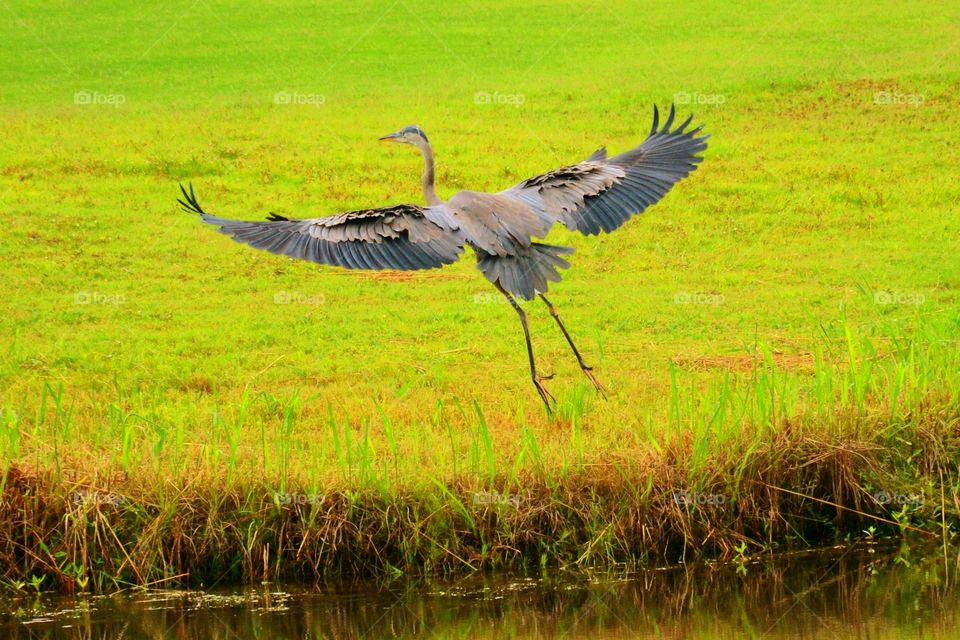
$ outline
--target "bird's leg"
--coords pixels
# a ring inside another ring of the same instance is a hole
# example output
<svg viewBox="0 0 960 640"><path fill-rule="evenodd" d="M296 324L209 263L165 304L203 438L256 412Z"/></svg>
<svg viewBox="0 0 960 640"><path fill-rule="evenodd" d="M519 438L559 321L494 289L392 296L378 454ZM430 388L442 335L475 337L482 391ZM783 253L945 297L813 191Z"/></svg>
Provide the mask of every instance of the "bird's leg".
<svg viewBox="0 0 960 640"><path fill-rule="evenodd" d="M580 368L605 399L607 398L605 390L593 372L593 368L586 364L559 316L558 312L550 301L542 294L538 294L547 306L551 315L557 323L578 361Z"/></svg>
<svg viewBox="0 0 960 640"><path fill-rule="evenodd" d="M548 413L552 413L550 402L555 400L548 390L543 386L542 381L551 379L554 376L538 376L536 368L530 333L527 320L526 315L513 296L499 285L496 282L494 285L507 299L519 315L524 332L526 343L529 361L531 377L537 391L545 405Z"/></svg>

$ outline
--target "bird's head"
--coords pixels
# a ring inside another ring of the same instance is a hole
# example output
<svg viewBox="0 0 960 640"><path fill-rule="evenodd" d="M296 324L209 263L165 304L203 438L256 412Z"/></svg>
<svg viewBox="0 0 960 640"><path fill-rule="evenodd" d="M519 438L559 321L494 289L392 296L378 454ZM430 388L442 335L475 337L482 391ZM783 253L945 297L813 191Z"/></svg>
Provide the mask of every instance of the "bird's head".
<svg viewBox="0 0 960 640"><path fill-rule="evenodd" d="M403 128L398 131L382 137L378 140L384 141L410 144L420 147L428 145L428 140L426 135L420 127L416 125L411 125Z"/></svg>

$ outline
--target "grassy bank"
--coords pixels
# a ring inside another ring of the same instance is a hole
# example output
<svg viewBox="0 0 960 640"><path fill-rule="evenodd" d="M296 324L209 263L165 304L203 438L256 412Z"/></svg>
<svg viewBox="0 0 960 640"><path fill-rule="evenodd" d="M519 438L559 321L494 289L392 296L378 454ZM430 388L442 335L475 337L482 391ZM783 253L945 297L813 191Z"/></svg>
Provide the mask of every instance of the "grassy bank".
<svg viewBox="0 0 960 640"><path fill-rule="evenodd" d="M908 327L890 326L890 334L857 335L839 326L805 366L786 367L782 357L764 348L743 373L713 373L707 388L698 388L681 368L673 368L673 393L647 415L638 420L635 449L586 450L589 426L576 414L558 420L554 432L538 433L521 419L511 443L495 438L481 408L439 403L431 419L399 432L386 415L356 424L311 398L254 396L217 414L205 443L190 442L183 430L166 431L113 403L102 434L105 442L122 443L107 465L78 441L69 397L47 388L36 416L8 412L3 434L4 452L17 463L6 472L0 534L7 584L19 584L39 575L60 587L187 583L489 569L602 565L613 562L674 561L697 554L741 559L766 551L892 534L952 538L960 519L958 460L960 456L960 357L955 349L957 322L935 324L918 319Z"/></svg>
<svg viewBox="0 0 960 640"><path fill-rule="evenodd" d="M0 318L1 565L9 583L37 578L47 587L229 578L489 567L752 553L775 544L814 544L846 536L956 526L960 172L954 136L960 124L960 9L929 2L839 9L820 1L786 9L773 2L734 12L726 3L588 10L579 3L359 3L322 9L285 2L249 8L204 1L128 11L106 2L53 8L40 3L9 3L10 20L0 24L0 50L22 63L0 71L0 198L5 306ZM471 257L440 272L367 274L297 263L237 246L176 209L177 182L191 180L212 213L254 218L270 211L302 217L419 198L419 158L377 145L375 138L412 122L424 126L438 154L438 192L502 189L544 170L581 159L604 143L614 152L635 144L648 130L651 105L671 103L695 114L713 136L702 167L648 213L607 237L585 238L557 230L547 241L576 247L572 266L550 297L610 392L605 402L589 387L543 306L529 306L537 354L559 404L556 416L545 416L530 385L517 318L475 270Z"/></svg>

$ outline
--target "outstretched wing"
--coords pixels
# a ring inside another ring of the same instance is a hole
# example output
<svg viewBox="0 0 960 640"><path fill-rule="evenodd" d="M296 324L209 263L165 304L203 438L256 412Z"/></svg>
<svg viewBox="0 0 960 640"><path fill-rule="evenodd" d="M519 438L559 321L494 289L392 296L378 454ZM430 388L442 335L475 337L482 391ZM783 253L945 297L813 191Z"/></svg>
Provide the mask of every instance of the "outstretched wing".
<svg viewBox="0 0 960 640"><path fill-rule="evenodd" d="M354 269L382 270L386 269L413 270L436 268L455 262L463 251L463 239L456 225L438 207L423 208L409 203L382 208L353 211L327 217L296 220L273 214L264 221L244 221L227 219L208 214L198 204L191 184L189 192L181 186L184 198L178 201L187 212L200 214L204 222L217 226L221 232L240 242L256 248L302 260Z"/></svg>
<svg viewBox="0 0 960 640"><path fill-rule="evenodd" d="M697 155L706 149L708 136L698 136L704 125L685 132L693 116L671 131L675 113L672 105L666 123L659 129L659 113L655 106L653 124L650 134L640 146L612 158L607 158L605 149L601 149L579 164L565 167L531 178L501 193L524 203L540 214L561 222L570 229L591 235L615 230L630 218L663 198L673 185L693 171L702 158Z"/></svg>

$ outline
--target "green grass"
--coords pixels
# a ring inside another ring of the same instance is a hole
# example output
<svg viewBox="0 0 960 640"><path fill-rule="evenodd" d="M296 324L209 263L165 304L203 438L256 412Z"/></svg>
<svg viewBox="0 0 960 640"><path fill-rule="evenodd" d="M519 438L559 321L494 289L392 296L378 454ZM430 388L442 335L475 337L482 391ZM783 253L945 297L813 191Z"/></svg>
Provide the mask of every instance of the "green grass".
<svg viewBox="0 0 960 640"><path fill-rule="evenodd" d="M453 539L483 556L518 532L493 524L482 537L471 492L481 488L554 497L605 481L626 492L558 513L553 533L524 548L526 560L566 560L583 535L605 559L636 555L647 545L608 524L652 495L710 487L733 496L768 463L797 485L789 489L849 505L841 490L881 481L934 494L929 479L956 486L956 463L945 456L956 436L960 179L955 133L960 123L960 10L940 3L892 3L837 11L827 3L732 8L724 3L588 7L581 3L354 3L341 7L284 4L244 7L204 0L160 6L7 4L0 49L11 62L0 73L0 196L6 228L0 239L6 302L0 322L0 405L3 409L2 460L59 501L16 516L39 526L80 486L123 496L131 523L153 522L154 554L111 565L128 580L215 569L157 557L185 503L204 514L202 540L226 540L253 574L272 522L258 506L276 492L333 495L386 521L394 500L444 510L445 525L412 519L389 530L409 533L418 521L449 562ZM529 305L537 354L559 404L556 418L545 416L529 379L517 317L467 259L440 272L365 274L299 263L238 246L176 209L177 182L192 180L204 205L220 215L257 218L269 211L302 217L400 201L419 202L420 159L407 148L382 147L375 138L409 123L421 124L435 145L441 197L461 189L498 190L550 168L582 159L603 143L614 151L635 145L648 131L652 107L676 100L713 134L704 164L657 206L608 237L586 238L558 230L548 240L577 247L572 267L550 296L611 395L606 403L592 391L543 305ZM822 462L823 442L857 443L849 477L809 484L776 462L780 437ZM702 516L703 532L728 531L758 544L806 527L790 522L748 525L731 509L728 519ZM11 534L3 551L26 573L64 564ZM401 535L405 548L374 566L420 562L424 539ZM664 526L664 540L696 541L695 530ZM276 104L277 92L307 96L315 105ZM477 93L496 94L521 105L477 103ZM121 105L75 104L79 92ZM247 529L216 532L222 517ZM914 475L916 450L930 456ZM275 304L283 291L303 302ZM693 295L712 304L677 304Z"/></svg>

